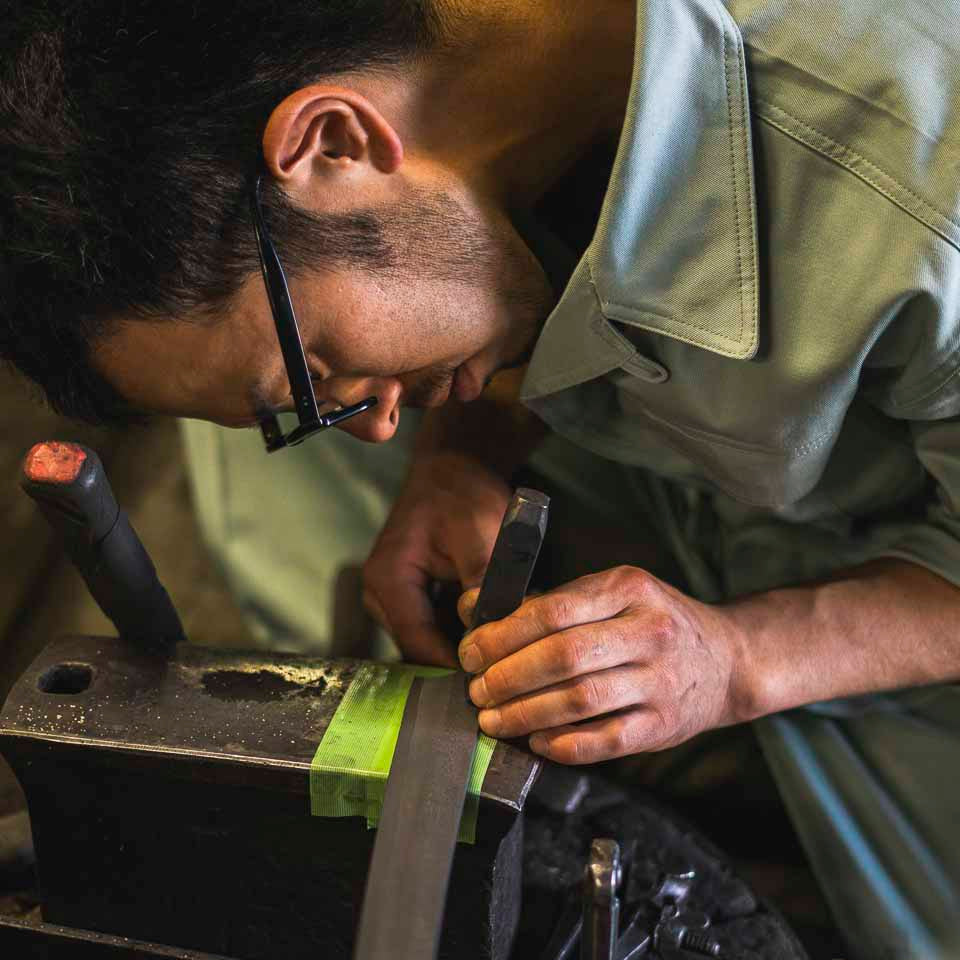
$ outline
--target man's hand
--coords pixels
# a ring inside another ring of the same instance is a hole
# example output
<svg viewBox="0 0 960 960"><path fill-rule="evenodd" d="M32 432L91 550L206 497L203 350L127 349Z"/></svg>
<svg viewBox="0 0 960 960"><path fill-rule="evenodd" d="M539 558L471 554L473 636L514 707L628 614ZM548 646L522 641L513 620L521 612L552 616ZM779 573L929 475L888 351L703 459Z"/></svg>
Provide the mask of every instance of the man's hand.
<svg viewBox="0 0 960 960"><path fill-rule="evenodd" d="M434 581L458 581L464 590L481 583L512 491L501 476L473 457L458 453L444 453L418 458L365 566L365 603L370 612L390 631L406 659L419 663L456 666L455 648L438 628L429 590Z"/></svg>
<svg viewBox="0 0 960 960"><path fill-rule="evenodd" d="M527 600L513 615L471 631L458 650L464 670L475 674L469 695L480 709L480 725L488 735L507 738L531 734L530 749L562 763L579 764L671 747L703 731L742 720L737 707L736 679L740 660L734 637L721 609L698 603L640 569L625 566L584 577L542 596ZM473 590L461 599L460 616L467 624L478 592Z"/></svg>

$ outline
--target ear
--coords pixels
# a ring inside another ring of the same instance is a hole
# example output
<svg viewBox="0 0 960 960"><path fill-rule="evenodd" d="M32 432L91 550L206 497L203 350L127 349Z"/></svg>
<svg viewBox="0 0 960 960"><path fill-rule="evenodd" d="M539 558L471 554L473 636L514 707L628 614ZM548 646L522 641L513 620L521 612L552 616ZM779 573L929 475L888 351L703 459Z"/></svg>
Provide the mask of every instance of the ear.
<svg viewBox="0 0 960 960"><path fill-rule="evenodd" d="M403 159L402 143L394 129L368 100L354 91L341 87L318 84L297 90L278 105L269 118L263 139L264 159L272 177L291 188L305 187L317 178L333 178L340 184L344 175L371 172L390 174L398 169Z"/></svg>

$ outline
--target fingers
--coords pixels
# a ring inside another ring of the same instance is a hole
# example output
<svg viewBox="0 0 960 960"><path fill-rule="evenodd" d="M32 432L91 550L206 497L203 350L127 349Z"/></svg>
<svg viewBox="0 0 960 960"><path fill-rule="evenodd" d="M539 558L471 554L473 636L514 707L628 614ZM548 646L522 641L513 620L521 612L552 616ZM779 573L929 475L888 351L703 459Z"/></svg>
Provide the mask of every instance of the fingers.
<svg viewBox="0 0 960 960"><path fill-rule="evenodd" d="M492 707L524 694L531 693L553 684L624 664L634 659L634 621L630 618L616 618L600 623L591 623L548 636L502 659L471 681L469 690L472 701L480 707ZM463 643L460 652L461 660L466 665L465 655Z"/></svg>
<svg viewBox="0 0 960 960"><path fill-rule="evenodd" d="M488 517L475 517L467 536L461 533L456 539L457 549L450 552L450 558L455 568L460 584L464 590L478 587L481 583L490 559L499 529L499 522L493 524Z"/></svg>
<svg viewBox="0 0 960 960"><path fill-rule="evenodd" d="M618 577L619 571L609 571L585 577L543 595L526 600L515 613L501 620L487 624L470 633L460 646L460 658L464 669L469 672L480 672L492 664L542 638L579 625L592 623L614 617L631 602L632 596L626 586L626 577Z"/></svg>
<svg viewBox="0 0 960 960"><path fill-rule="evenodd" d="M496 708L481 710L479 717L480 727L490 736L507 738L520 736L588 719L636 705L644 700L645 682L645 670L638 667L621 667L588 674L518 698L502 704Z"/></svg>
<svg viewBox="0 0 960 960"><path fill-rule="evenodd" d="M364 608L367 612L380 626L389 631L389 627L386 614L375 595L364 585L362 593L362 602Z"/></svg>
<svg viewBox="0 0 960 960"><path fill-rule="evenodd" d="M461 594L457 607L459 617L465 628L469 628L472 621L474 610L479 596L480 588L474 587Z"/></svg>
<svg viewBox="0 0 960 960"><path fill-rule="evenodd" d="M438 629L428 589L432 581L458 581L466 588L481 583L511 490L500 476L473 458L459 455L427 454L416 457L406 483L392 510L365 566L364 576L369 595L368 606L390 631L407 658L421 662L457 666L455 654Z"/></svg>
<svg viewBox="0 0 960 960"><path fill-rule="evenodd" d="M437 627L433 605L424 588L414 584L398 584L391 600L392 618L388 624L388 629L407 661L415 663L457 668L458 664L451 642Z"/></svg>
<svg viewBox="0 0 960 960"><path fill-rule="evenodd" d="M437 626L434 608L428 593L429 576L415 564L397 564L391 577L378 577L375 565L368 563L366 571L367 586L364 592L364 603L374 616L390 633L407 660L416 663L457 668L457 660L452 646Z"/></svg>
<svg viewBox="0 0 960 960"><path fill-rule="evenodd" d="M559 727L534 734L529 741L531 750L558 763L576 765L599 762L641 752L663 749L674 744L666 739L663 721L658 713L650 708L638 707L583 724Z"/></svg>
<svg viewBox="0 0 960 960"><path fill-rule="evenodd" d="M469 628L472 622L474 611L479 597L480 587L474 587L464 592L459 598L457 607L459 617L464 627ZM541 594L538 592L528 592L527 597L530 599Z"/></svg>

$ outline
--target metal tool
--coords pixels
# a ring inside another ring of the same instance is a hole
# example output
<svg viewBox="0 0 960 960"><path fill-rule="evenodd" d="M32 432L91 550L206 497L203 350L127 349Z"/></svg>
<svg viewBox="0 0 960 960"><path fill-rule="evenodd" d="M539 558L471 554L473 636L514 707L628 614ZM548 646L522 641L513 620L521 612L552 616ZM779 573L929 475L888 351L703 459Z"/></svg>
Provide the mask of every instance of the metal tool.
<svg viewBox="0 0 960 960"><path fill-rule="evenodd" d="M58 535L101 609L115 625L121 638L158 653L169 653L184 637L181 622L167 593L158 578L153 564L124 512L119 507L97 454L88 448L74 443L45 442L35 445L25 457L20 485L36 502Z"/></svg>
<svg viewBox="0 0 960 960"><path fill-rule="evenodd" d="M618 937L620 908L618 893L622 877L619 845L611 839L593 839L589 859L584 873L583 888L583 917L581 939L581 960L614 960Z"/></svg>
<svg viewBox="0 0 960 960"><path fill-rule="evenodd" d="M518 488L507 507L472 616L471 629L475 629L486 623L504 618L515 611L523 602L546 531L548 519L549 496L529 488Z"/></svg>
<svg viewBox="0 0 960 960"><path fill-rule="evenodd" d="M654 930L653 943L658 952L662 952L666 949L679 950L693 955L715 958L721 958L721 949L720 944L704 932L710 925L710 919L703 914L683 913L674 905L665 905L662 911L661 917Z"/></svg>
<svg viewBox="0 0 960 960"><path fill-rule="evenodd" d="M675 958L682 956L721 958L721 946L707 932L711 922L706 914L688 910L685 905L697 876L692 869L683 868L661 873L650 887L650 873L640 865L623 861L618 843L611 839L594 839L584 874L580 912L575 911L573 902L565 909L542 956L542 960L568 960L580 942L580 960L638 960L643 957ZM622 881L627 867L631 870L629 884ZM620 916L626 917L621 929Z"/></svg>
<svg viewBox="0 0 960 960"><path fill-rule="evenodd" d="M478 728L476 710L465 693L466 674L453 674L443 678L416 680L407 702L385 792L383 808L373 851L355 949L354 960L433 960L437 954L447 890ZM508 505L481 589L473 619L474 627L510 614L522 603L546 530L548 498L535 490L519 489Z"/></svg>

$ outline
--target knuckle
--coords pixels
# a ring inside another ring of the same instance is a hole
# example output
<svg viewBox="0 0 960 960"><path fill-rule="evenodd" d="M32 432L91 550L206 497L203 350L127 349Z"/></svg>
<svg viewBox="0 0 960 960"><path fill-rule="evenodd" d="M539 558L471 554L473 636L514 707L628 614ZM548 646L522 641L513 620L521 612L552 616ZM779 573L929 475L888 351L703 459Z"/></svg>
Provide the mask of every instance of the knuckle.
<svg viewBox="0 0 960 960"><path fill-rule="evenodd" d="M480 656L482 665L486 666L495 662L499 659L497 655L498 647L495 636L495 631L492 624L486 624L469 632L469 640L475 647Z"/></svg>
<svg viewBox="0 0 960 960"><path fill-rule="evenodd" d="M544 633L554 633L575 622L576 612L576 603L569 595L562 593L556 593L537 598L532 605L532 613L536 618L539 626Z"/></svg>
<svg viewBox="0 0 960 960"><path fill-rule="evenodd" d="M647 618L646 631L651 641L661 648L667 648L673 644L676 636L676 625L674 619L668 611L655 611Z"/></svg>
<svg viewBox="0 0 960 960"><path fill-rule="evenodd" d="M504 671L495 667L491 667L484 672L483 677L487 693L490 699L496 703L501 703L510 697L510 686Z"/></svg>
<svg viewBox="0 0 960 960"><path fill-rule="evenodd" d="M509 720L511 730L515 729L521 734L532 732L537 729L533 717L530 702L522 698L515 701L504 710L506 716Z"/></svg>
<svg viewBox="0 0 960 960"><path fill-rule="evenodd" d="M551 747L551 759L563 764L572 765L587 763L592 759L589 755L584 739L581 735L565 736L561 742L555 742Z"/></svg>
<svg viewBox="0 0 960 960"><path fill-rule="evenodd" d="M511 643L509 630L504 628L499 624L491 624L483 639L480 649L485 663L492 664L496 663L508 656L515 650L515 644Z"/></svg>
<svg viewBox="0 0 960 960"><path fill-rule="evenodd" d="M605 699L604 685L594 676L586 676L573 685L570 691L571 706L577 715L584 716L590 716L601 709Z"/></svg>
<svg viewBox="0 0 960 960"><path fill-rule="evenodd" d="M636 599L644 594L653 578L643 569L627 565L621 565L610 571L613 588L622 596L629 599Z"/></svg>
<svg viewBox="0 0 960 960"><path fill-rule="evenodd" d="M604 755L611 757L620 756L631 751L632 741L629 724L625 718L619 717L611 721L604 738Z"/></svg>
<svg viewBox="0 0 960 960"><path fill-rule="evenodd" d="M571 638L565 638L557 645L556 654L556 663L559 670L568 675L575 675L580 671L584 661L584 654L580 645Z"/></svg>

